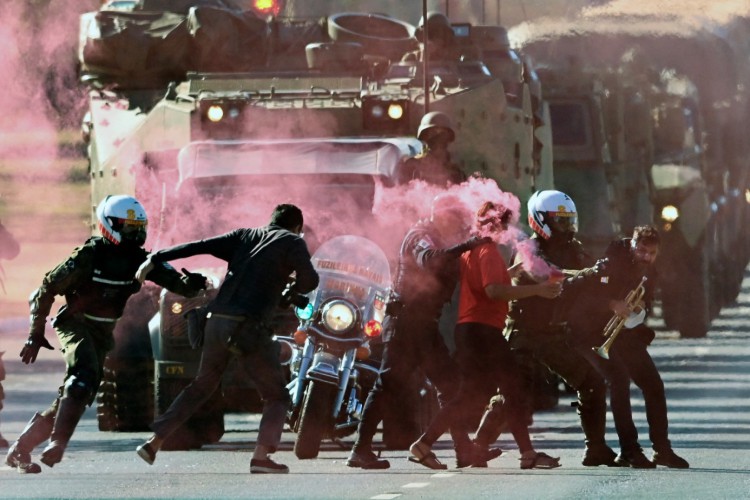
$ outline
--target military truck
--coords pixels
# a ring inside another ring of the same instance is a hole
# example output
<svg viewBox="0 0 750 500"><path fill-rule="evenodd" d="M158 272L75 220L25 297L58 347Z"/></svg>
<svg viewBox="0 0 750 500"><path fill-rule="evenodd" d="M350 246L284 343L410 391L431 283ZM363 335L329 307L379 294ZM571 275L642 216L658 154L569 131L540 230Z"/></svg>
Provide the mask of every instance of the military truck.
<svg viewBox="0 0 750 500"><path fill-rule="evenodd" d="M323 240L342 232L367 235L387 249L405 228L380 227L372 212L374 196L392 188L401 161L420 152L421 144L413 136L426 109L445 111L452 118L458 137L452 148L454 159L468 175L477 172L525 200L537 189L552 187L548 126L545 130L543 106L532 98L533 75L523 71L522 60L508 47L505 29L493 26L452 25L457 58L428 64L427 88L419 61L401 61L402 57L419 49L415 26L380 14L340 13L321 19L261 18L251 12L230 8L226 1L174 2L144 0L114 9L104 8L81 17L81 79L90 87L89 108L83 130L88 141L93 207L109 192L136 194L151 214L149 247L154 248L214 234L241 225L262 224L277 200L303 199L309 225L305 237ZM156 412L163 411L170 397L196 373L198 354L188 350L182 313L196 304L156 291L134 300L116 333L118 349L109 356L99 404L100 428L115 430L141 430L151 419L148 386L156 380ZM180 446L199 446L221 436L219 399L200 413Z"/></svg>
<svg viewBox="0 0 750 500"><path fill-rule="evenodd" d="M655 16L635 21L621 16L593 15L566 22L541 21L520 26L511 33L525 52L548 69L539 71L552 116L556 187L572 195L580 211L581 237L595 252L601 252L606 241L629 232L635 224L653 222L663 235L663 250L659 259L661 311L668 328L678 330L683 337L705 337L712 318L737 296L747 258L746 243L742 228L747 216L744 188L747 158L742 158L743 147L732 140L732 128L741 125L722 103L745 99L740 86L729 84L723 78L736 79L736 62L727 56L728 43L706 29ZM699 50L710 58L697 61L684 55ZM736 173L730 175L730 164Z"/></svg>

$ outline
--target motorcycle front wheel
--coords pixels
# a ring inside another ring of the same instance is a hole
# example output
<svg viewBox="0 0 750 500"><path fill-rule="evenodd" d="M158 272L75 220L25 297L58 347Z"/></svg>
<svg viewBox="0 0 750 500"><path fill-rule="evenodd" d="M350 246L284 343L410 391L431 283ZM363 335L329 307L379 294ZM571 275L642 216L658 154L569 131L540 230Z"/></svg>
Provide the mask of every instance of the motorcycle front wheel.
<svg viewBox="0 0 750 500"><path fill-rule="evenodd" d="M299 420L299 430L294 449L295 455L300 459L310 459L318 456L322 439L329 433L333 420L332 414L337 388L332 385L315 381L311 381L306 391Z"/></svg>

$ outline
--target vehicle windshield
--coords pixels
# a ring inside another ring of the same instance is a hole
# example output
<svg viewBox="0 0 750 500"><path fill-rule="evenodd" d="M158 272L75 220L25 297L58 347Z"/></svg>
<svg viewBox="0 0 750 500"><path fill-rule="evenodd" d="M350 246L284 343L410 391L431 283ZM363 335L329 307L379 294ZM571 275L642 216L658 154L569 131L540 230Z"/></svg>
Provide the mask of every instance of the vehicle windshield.
<svg viewBox="0 0 750 500"><path fill-rule="evenodd" d="M365 313L371 313L374 317L365 317L364 320L375 319L382 322L386 294L391 282L389 262L383 250L371 240L357 235L343 235L328 240L317 249L312 258L312 262L320 277L319 287L310 295L312 305L316 308L331 298L345 298L353 302Z"/></svg>

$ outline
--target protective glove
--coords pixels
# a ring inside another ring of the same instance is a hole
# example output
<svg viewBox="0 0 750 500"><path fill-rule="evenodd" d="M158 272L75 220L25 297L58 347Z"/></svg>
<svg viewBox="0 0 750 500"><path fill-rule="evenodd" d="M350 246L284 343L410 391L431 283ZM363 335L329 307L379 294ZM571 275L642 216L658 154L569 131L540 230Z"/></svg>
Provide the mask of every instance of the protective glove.
<svg viewBox="0 0 750 500"><path fill-rule="evenodd" d="M185 277L185 282L188 287L198 290L205 290L207 287L207 278L203 275L199 273L194 273L182 268L181 270Z"/></svg>
<svg viewBox="0 0 750 500"><path fill-rule="evenodd" d="M37 357L40 348L43 347L50 350L54 349L52 345L47 340L43 334L41 335L30 335L21 351L20 356L24 364L34 363Z"/></svg>

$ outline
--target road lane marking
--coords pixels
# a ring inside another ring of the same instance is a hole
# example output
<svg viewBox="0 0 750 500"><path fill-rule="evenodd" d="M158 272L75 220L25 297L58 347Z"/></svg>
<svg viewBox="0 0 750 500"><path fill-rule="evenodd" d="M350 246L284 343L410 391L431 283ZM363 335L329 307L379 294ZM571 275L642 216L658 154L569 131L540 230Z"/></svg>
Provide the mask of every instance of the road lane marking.
<svg viewBox="0 0 750 500"><path fill-rule="evenodd" d="M419 482L415 483L408 483L402 486L404 488L423 488L429 485L429 483L427 482Z"/></svg>
<svg viewBox="0 0 750 500"><path fill-rule="evenodd" d="M391 494L381 494L371 497L371 500L391 500L396 498L402 495L401 493L395 493Z"/></svg>
<svg viewBox="0 0 750 500"><path fill-rule="evenodd" d="M455 475L455 473L451 472L444 472L440 473L436 473L431 476L431 477L438 478L446 478L451 477Z"/></svg>

